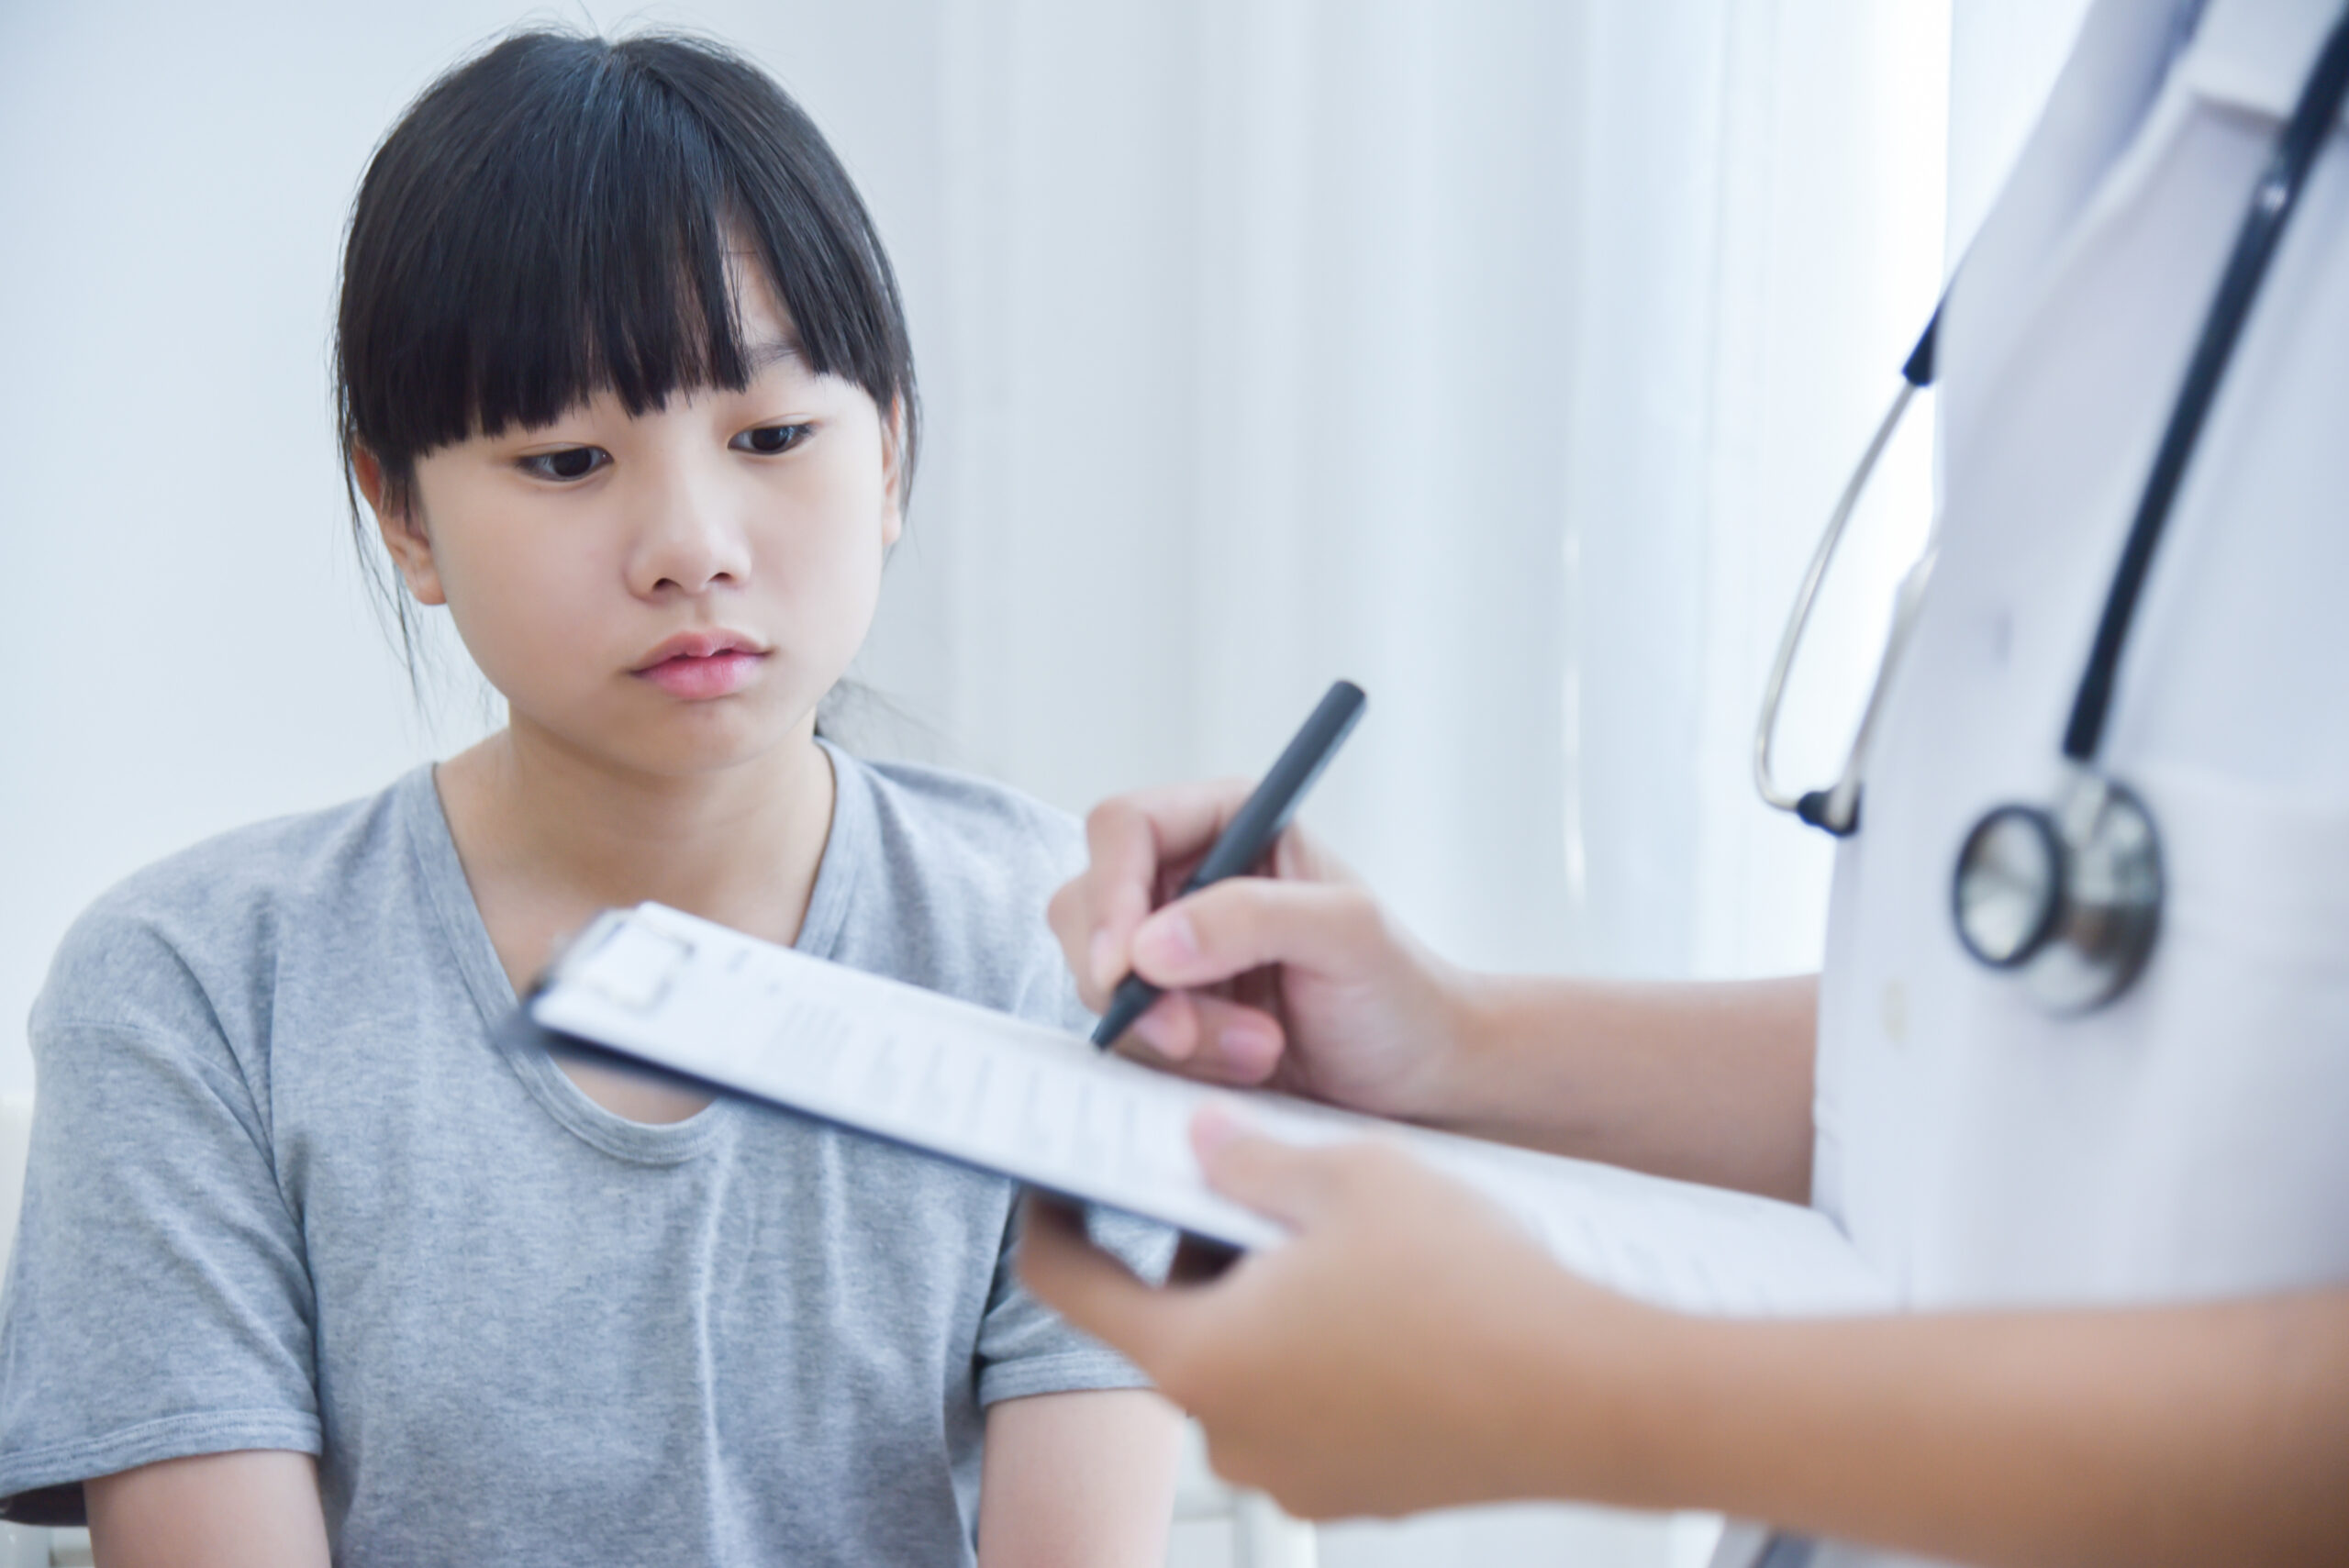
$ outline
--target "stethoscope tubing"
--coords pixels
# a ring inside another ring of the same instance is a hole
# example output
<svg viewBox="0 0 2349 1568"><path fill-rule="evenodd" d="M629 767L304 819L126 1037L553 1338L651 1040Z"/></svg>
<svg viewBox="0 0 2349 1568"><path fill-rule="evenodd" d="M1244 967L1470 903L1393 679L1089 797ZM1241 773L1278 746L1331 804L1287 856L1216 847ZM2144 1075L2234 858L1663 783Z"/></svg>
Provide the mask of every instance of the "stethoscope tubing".
<svg viewBox="0 0 2349 1568"><path fill-rule="evenodd" d="M1808 565L1767 677L1760 718L1754 735L1753 762L1754 782L1763 800L1777 809L1800 813L1805 796L1789 794L1776 784L1772 764L1775 723L1792 663L1827 570L1881 454L1889 443L1917 388L1904 379L1842 490ZM1848 763L1836 787L1853 776L1854 770Z"/></svg>
<svg viewBox="0 0 2349 1568"><path fill-rule="evenodd" d="M2160 538L2261 284L2303 187L2337 121L2349 86L2349 8L2344 8L2325 41L2254 193L2197 341L2114 573L2065 729L2062 754L2083 767L2097 755L2115 691L2120 662ZM1854 466L1808 565L1765 685L1753 747L1754 781L1763 801L1840 837L1856 831L1868 743L1886 689L1921 606L1923 579L1931 573L1932 549L1905 580L1887 645L1842 771L1830 787L1795 795L1776 783L1772 766L1773 737L1788 678L1819 591L1867 483L1915 393L1934 381L1938 326L1949 296L1946 290L1902 370L1902 384Z"/></svg>
<svg viewBox="0 0 2349 1568"><path fill-rule="evenodd" d="M1856 830L1862 762L1890 675L1907 641L1931 567L1931 550L1904 578L1888 641L1843 769L1831 787L1793 795L1776 785L1772 762L1775 729L1787 680L1817 595L1834 554L1869 481L1916 393L1933 383L1941 308L1939 304L1902 367L1900 385L1849 477L1808 566L1773 662L1755 728L1753 759L1754 781L1764 802L1841 838Z"/></svg>
<svg viewBox="0 0 2349 1568"><path fill-rule="evenodd" d="M2310 172L2339 117L2349 79L2349 9L2333 27L2254 193L2176 400L2114 574L2065 731L2063 753L2083 766L2096 758L2113 697L2121 657L2158 543L2249 313Z"/></svg>

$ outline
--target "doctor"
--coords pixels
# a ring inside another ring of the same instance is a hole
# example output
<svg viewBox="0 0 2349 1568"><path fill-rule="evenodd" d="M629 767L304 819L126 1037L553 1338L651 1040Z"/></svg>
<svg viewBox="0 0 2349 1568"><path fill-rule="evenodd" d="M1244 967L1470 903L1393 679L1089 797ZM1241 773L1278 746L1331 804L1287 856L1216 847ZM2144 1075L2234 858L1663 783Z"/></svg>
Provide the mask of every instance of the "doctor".
<svg viewBox="0 0 2349 1568"><path fill-rule="evenodd" d="M1213 1277L1147 1289L1048 1207L1034 1211L1025 1268L1038 1293L1137 1361L1206 1426L1219 1470L1321 1518L1537 1496L1721 1510L1780 1526L1771 1563L1954 1560L1980 1563L2349 1563L2349 153L2338 107L2349 42L2339 0L2101 0L1943 309L1937 336L1944 497L1930 589L1915 596L1849 782L1806 814L1842 830L1826 970L1817 980L1637 987L1461 973L1417 945L1303 833L1283 840L1269 872L1151 908L1241 796L1237 786L1174 786L1108 802L1091 818L1092 865L1055 899L1052 923L1096 1006L1130 966L1169 990L1133 1047L1196 1075L1274 1084L1369 1110L1814 1204L1834 1216L1912 1309L1885 1320L1765 1324L1695 1321L1631 1303L1571 1277L1469 1194L1380 1151L1294 1151L1210 1122L1195 1134L1213 1182L1294 1229L1294 1241Z"/></svg>

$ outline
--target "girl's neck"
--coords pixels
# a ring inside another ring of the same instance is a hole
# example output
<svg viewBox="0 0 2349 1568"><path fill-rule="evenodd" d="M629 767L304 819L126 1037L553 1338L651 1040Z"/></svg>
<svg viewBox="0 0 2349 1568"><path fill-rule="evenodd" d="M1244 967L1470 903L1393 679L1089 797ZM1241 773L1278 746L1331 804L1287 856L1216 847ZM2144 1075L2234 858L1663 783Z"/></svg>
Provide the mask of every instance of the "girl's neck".
<svg viewBox="0 0 2349 1568"><path fill-rule="evenodd" d="M652 899L784 944L796 940L829 835L836 787L829 758L814 741L812 717L788 740L760 758L709 773L675 777L631 773L582 753L524 721L516 723L438 768L435 778L456 846L491 938L518 984L558 939L603 907Z"/></svg>

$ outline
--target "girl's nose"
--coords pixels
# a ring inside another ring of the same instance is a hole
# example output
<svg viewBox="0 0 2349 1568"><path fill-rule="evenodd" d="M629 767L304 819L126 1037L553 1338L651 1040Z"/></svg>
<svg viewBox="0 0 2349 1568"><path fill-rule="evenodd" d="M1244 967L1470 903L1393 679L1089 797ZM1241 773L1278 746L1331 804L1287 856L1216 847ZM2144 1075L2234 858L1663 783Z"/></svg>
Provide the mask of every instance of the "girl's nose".
<svg viewBox="0 0 2349 1568"><path fill-rule="evenodd" d="M644 500L640 526L629 567L629 589L640 597L701 594L718 584L740 584L747 577L751 562L747 537L721 495L711 487L694 484L690 475L672 475Z"/></svg>

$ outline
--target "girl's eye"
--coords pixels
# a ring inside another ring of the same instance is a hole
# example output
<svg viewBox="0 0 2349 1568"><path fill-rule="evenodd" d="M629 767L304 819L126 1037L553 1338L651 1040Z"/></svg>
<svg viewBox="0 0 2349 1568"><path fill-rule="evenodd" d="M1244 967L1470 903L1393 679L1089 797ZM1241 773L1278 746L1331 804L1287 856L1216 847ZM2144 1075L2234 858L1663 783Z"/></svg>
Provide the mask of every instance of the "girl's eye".
<svg viewBox="0 0 2349 1568"><path fill-rule="evenodd" d="M593 447L575 447L525 457L519 460L519 466L533 476L557 482L572 482L583 479L610 462L609 455L601 449Z"/></svg>
<svg viewBox="0 0 2349 1568"><path fill-rule="evenodd" d="M799 444L808 432L810 427L800 424L758 427L740 433L729 443L733 449L763 455L777 455Z"/></svg>

